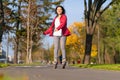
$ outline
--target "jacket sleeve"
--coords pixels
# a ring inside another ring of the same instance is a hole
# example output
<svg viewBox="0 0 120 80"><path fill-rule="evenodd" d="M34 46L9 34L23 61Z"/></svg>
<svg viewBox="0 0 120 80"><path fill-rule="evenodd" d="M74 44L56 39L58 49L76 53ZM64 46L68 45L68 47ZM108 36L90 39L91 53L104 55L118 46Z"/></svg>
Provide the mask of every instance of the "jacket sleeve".
<svg viewBox="0 0 120 80"><path fill-rule="evenodd" d="M67 22L67 17L65 15L61 17L63 18L60 19L60 25L56 28L59 30L63 28L63 26L64 28Z"/></svg>
<svg viewBox="0 0 120 80"><path fill-rule="evenodd" d="M54 21L53 21L50 27L44 32L42 33L45 35L49 34L52 30L54 26Z"/></svg>

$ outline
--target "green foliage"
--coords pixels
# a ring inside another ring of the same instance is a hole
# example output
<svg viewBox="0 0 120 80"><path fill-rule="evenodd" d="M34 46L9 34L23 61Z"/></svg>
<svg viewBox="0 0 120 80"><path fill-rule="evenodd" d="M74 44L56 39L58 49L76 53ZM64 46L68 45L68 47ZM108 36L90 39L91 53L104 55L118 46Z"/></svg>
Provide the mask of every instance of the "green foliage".
<svg viewBox="0 0 120 80"><path fill-rule="evenodd" d="M26 29L22 29L20 30L16 30L16 35L18 36L22 36L26 37L27 36Z"/></svg>
<svg viewBox="0 0 120 80"><path fill-rule="evenodd" d="M120 12L120 7L117 5L120 5L120 2L115 3L117 4L113 4L113 6L106 11L102 16L100 20L100 24L101 28L100 33L101 31L101 37L102 37L104 42L107 44L108 44L109 47L113 47L118 50L120 50L118 47L120 46L120 44L118 44L120 41L120 36L119 38L120 34L120 21L118 20L120 17L119 13L120 14L119 10Z"/></svg>
<svg viewBox="0 0 120 80"><path fill-rule="evenodd" d="M120 59L119 61L120 55L119 57L120 53L120 36L119 38L120 34L120 19L119 21L120 15L119 16L120 12L120 5L119 7L120 3L120 0L115 0L117 1L113 4L111 6L108 10L105 11L99 20L100 37L100 52L101 62L110 63L120 63ZM110 61L110 62L106 59L108 58Z"/></svg>
<svg viewBox="0 0 120 80"><path fill-rule="evenodd" d="M0 68L3 68L9 66L9 65L4 63L0 63Z"/></svg>

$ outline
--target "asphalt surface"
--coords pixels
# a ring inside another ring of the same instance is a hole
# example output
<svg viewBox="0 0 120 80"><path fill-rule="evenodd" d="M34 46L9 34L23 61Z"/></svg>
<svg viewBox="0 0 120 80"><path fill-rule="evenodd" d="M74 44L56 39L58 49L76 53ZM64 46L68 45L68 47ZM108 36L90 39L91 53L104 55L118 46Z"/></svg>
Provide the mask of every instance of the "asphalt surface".
<svg viewBox="0 0 120 80"><path fill-rule="evenodd" d="M120 71L115 71L99 70L92 69L82 68L78 68L67 66L66 69L62 69L62 67L60 64L56 70L55 68L54 70L53 65L46 65L44 66L23 66L19 67L21 66L12 67L4 68L0 68L0 73L2 73L8 75L12 77L20 77L24 76L27 78L24 80L120 80Z"/></svg>

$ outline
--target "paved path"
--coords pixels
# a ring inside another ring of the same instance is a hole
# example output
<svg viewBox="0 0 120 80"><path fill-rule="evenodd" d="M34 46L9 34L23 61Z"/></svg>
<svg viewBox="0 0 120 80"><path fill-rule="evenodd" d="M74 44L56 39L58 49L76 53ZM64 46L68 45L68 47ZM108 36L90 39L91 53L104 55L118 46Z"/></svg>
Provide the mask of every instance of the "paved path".
<svg viewBox="0 0 120 80"><path fill-rule="evenodd" d="M101 70L85 69L71 67L67 66L66 69L62 69L60 65L59 64L58 69L53 69L53 67L51 66L39 66L29 67L31 66L27 67L29 66L19 67L10 67L2 69L0 69L0 73L4 73L8 75L13 77L20 76L26 76L30 79L27 80L120 80L120 71L111 71Z"/></svg>

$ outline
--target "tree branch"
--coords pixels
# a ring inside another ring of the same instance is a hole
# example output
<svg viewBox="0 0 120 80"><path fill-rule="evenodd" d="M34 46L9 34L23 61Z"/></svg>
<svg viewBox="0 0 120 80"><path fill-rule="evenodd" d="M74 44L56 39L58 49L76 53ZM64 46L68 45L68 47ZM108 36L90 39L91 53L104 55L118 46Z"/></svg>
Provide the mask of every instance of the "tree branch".
<svg viewBox="0 0 120 80"><path fill-rule="evenodd" d="M107 0L98 0L100 1L97 0L96 3L94 2L96 6L93 6L97 8L93 10L95 10L93 16L92 25L94 25L94 22L98 12L101 8L101 7L105 2Z"/></svg>
<svg viewBox="0 0 120 80"><path fill-rule="evenodd" d="M84 14L86 26L87 26L87 4L86 0L84 0L84 6L85 10L84 8Z"/></svg>
<svg viewBox="0 0 120 80"><path fill-rule="evenodd" d="M84 6L85 10L84 11L85 17L86 19L87 11L87 4L86 0L84 0Z"/></svg>
<svg viewBox="0 0 120 80"><path fill-rule="evenodd" d="M103 12L110 7L110 5L114 3L116 1L114 0L110 2L104 9L100 11L100 14L101 16Z"/></svg>
<svg viewBox="0 0 120 80"><path fill-rule="evenodd" d="M88 26L90 26L90 21L91 9L92 5L91 7L92 3L92 0L88 0L88 11L87 15L88 21Z"/></svg>

